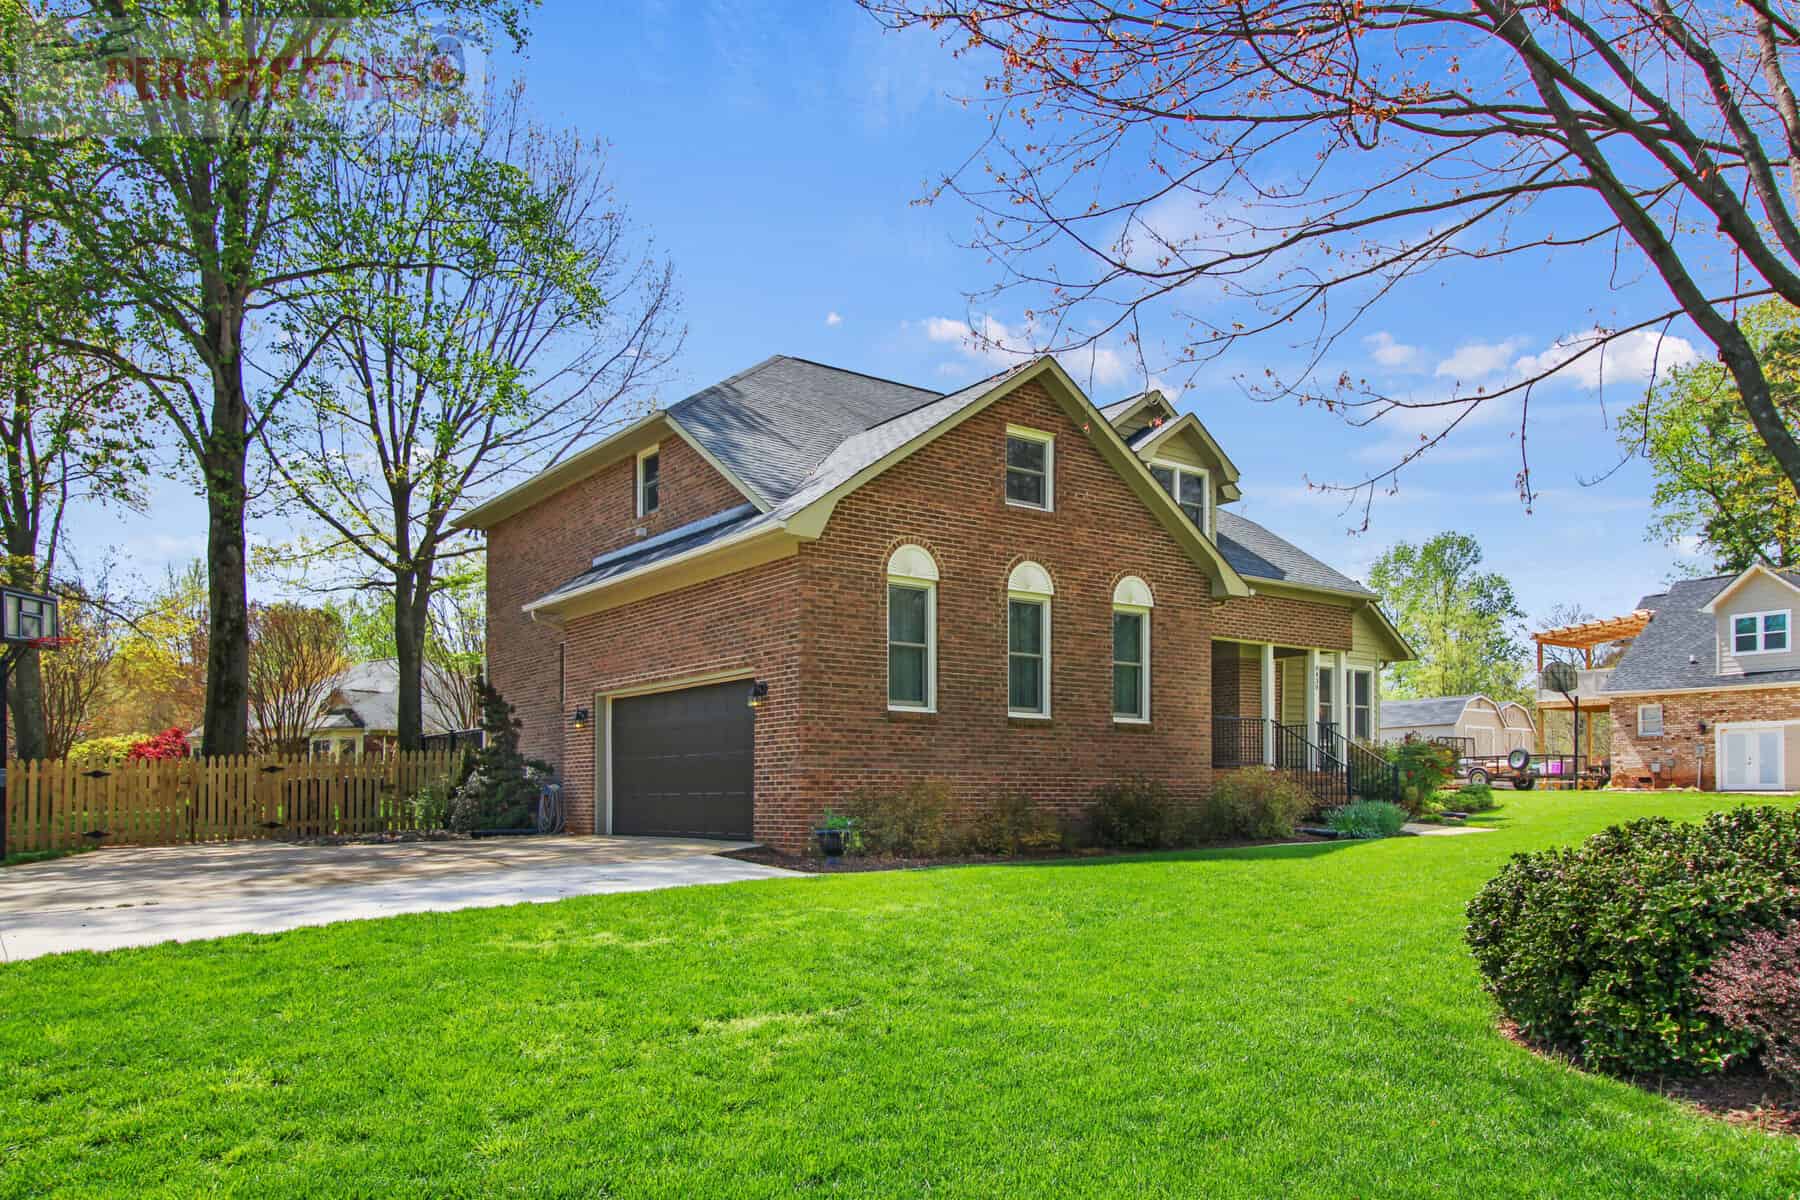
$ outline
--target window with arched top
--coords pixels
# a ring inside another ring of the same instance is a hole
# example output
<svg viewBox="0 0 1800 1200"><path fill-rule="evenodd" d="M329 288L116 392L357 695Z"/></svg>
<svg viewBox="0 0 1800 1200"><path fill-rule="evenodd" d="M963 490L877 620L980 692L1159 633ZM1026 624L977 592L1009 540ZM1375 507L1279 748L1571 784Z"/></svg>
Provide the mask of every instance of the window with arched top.
<svg viewBox="0 0 1800 1200"><path fill-rule="evenodd" d="M1138 576L1124 576L1115 586L1113 596L1112 629L1112 710L1115 721L1143 723L1150 719L1150 651L1151 611L1154 606L1153 595L1148 585Z"/></svg>
<svg viewBox="0 0 1800 1200"><path fill-rule="evenodd" d="M905 544L893 551L887 566L888 661L888 704L892 710L935 711L936 663L936 595L939 572L931 553L916 544Z"/></svg>
<svg viewBox="0 0 1800 1200"><path fill-rule="evenodd" d="M1008 634L1008 712L1010 716L1025 718L1046 718L1050 716L1051 676L1051 608L1054 586L1048 572L1036 562L1024 561L1013 568L1008 580L1007 616Z"/></svg>

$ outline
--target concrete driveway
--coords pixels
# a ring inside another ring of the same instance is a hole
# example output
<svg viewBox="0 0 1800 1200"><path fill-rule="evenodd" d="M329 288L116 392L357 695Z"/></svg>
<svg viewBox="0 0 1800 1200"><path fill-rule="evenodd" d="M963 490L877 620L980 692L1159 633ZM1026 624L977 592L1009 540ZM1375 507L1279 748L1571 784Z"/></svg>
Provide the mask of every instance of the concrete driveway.
<svg viewBox="0 0 1800 1200"><path fill-rule="evenodd" d="M563 836L369 845L306 846L251 841L180 847L108 849L0 870L0 958L10 961L70 950L101 950L284 929L407 913L552 901L574 896L787 876L795 873L718 856L746 844L680 839Z"/></svg>

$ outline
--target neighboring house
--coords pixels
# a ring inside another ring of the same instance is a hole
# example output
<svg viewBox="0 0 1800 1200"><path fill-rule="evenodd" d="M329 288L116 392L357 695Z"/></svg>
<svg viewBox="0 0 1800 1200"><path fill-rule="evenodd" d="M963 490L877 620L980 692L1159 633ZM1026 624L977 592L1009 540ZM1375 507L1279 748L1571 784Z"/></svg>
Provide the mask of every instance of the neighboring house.
<svg viewBox="0 0 1800 1200"><path fill-rule="evenodd" d="M1096 409L1054 360L1043 358L949 395L778 356L637 422L459 518L458 526L487 532L489 678L518 709L525 751L558 766L572 830L740 836L798 850L822 811L858 789L942 778L965 809L1020 790L1059 815L1075 816L1100 784L1140 773L1193 800L1220 770L1275 758L1277 720L1320 740L1375 737L1380 668L1411 654L1368 590L1226 507L1242 496L1238 468L1193 415L1180 415L1156 392Z"/></svg>
<svg viewBox="0 0 1800 1200"><path fill-rule="evenodd" d="M1689 786L1734 791L1800 789L1800 652L1793 644L1793 615L1800 606L1800 572L1778 572L1759 565L1738 574L1677 582L1667 592L1645 597L1631 615L1535 635L1543 644L1571 644L1585 635L1625 644L1612 666L1582 671L1576 701L1584 711L1603 702L1611 713L1611 773L1615 786ZM1557 693L1544 692L1540 703L1569 707Z"/></svg>
<svg viewBox="0 0 1800 1200"><path fill-rule="evenodd" d="M1411 737L1417 740L1457 739L1462 753L1480 756L1504 755L1515 749L1532 750L1536 733L1529 709L1514 701L1498 702L1481 694L1403 700L1385 699L1381 712L1381 741L1398 742Z"/></svg>
<svg viewBox="0 0 1800 1200"><path fill-rule="evenodd" d="M313 758L350 759L391 756L398 744L398 668L395 659L361 662L344 671L335 682L308 737L308 755ZM428 675L422 698L422 723L425 736L454 734L464 730L467 722L457 702L459 687L445 674L434 679ZM251 739L256 740L259 727L253 710L250 716ZM189 733L189 742L197 747L201 731L197 728Z"/></svg>

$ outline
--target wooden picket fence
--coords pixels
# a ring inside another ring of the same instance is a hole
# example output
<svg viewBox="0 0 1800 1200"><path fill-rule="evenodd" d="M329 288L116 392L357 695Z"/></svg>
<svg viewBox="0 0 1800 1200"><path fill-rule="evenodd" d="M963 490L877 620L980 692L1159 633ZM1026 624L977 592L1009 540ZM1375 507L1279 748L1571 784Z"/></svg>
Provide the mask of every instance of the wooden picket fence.
<svg viewBox="0 0 1800 1200"><path fill-rule="evenodd" d="M465 749L404 753L387 760L336 761L274 756L225 756L98 767L58 760L9 761L5 783L7 852L70 848L88 844L171 845L235 839L281 839L396 832L415 827L411 799L431 782L460 780Z"/></svg>

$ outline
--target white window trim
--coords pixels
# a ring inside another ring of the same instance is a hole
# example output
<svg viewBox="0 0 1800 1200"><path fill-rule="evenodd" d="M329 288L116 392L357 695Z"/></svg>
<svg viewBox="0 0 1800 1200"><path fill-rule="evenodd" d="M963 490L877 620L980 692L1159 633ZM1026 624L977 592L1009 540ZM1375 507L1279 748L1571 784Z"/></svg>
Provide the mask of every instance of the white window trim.
<svg viewBox="0 0 1800 1200"><path fill-rule="evenodd" d="M936 629L937 607L937 581L900 574L888 574L884 587L884 619L888 620L888 634L884 639L884 645L889 648L888 665L886 680L889 711L916 713L935 713L937 690L937 644ZM922 705L897 702L892 699L891 674L891 620L889 610L892 584L926 591L926 702Z"/></svg>
<svg viewBox="0 0 1800 1200"><path fill-rule="evenodd" d="M645 491L644 462L648 457L660 455L660 442L639 451L636 457L634 470L636 515L640 519L649 515L654 511L660 511L660 461L658 482L659 486L658 507L654 510L645 510Z"/></svg>
<svg viewBox="0 0 1800 1200"><path fill-rule="evenodd" d="M1653 704L1641 704L1637 706L1636 733L1638 737L1665 737L1665 717L1663 705L1659 703ZM1648 730L1645 726L1645 714L1652 710L1656 711L1656 729Z"/></svg>
<svg viewBox="0 0 1800 1200"><path fill-rule="evenodd" d="M1360 674L1369 676L1369 741L1373 742L1379 739L1378 706L1377 700L1379 672L1376 667L1366 661L1353 661L1347 661L1343 673L1344 679L1345 735L1348 740L1356 742L1355 719L1357 707L1354 697L1354 677Z"/></svg>
<svg viewBox="0 0 1800 1200"><path fill-rule="evenodd" d="M1738 612L1730 614L1728 632L1729 643L1732 657L1741 657L1765 654L1786 654L1793 650L1793 635L1791 610L1767 610L1754 612ZM1744 619L1755 619L1756 625L1757 650L1737 650L1736 622ZM1784 637L1787 642L1785 646L1772 649L1766 647L1768 631L1765 627L1765 619L1772 616L1784 617Z"/></svg>
<svg viewBox="0 0 1800 1200"><path fill-rule="evenodd" d="M1007 506L1035 511L1053 512L1055 492L1055 437L1051 432L1010 424L1005 427L1005 438L1039 442L1045 446L1045 503L1040 505L1014 500L1005 493L1005 482L1003 474L1003 497ZM1011 471L1008 464L1004 470Z"/></svg>
<svg viewBox="0 0 1800 1200"><path fill-rule="evenodd" d="M1028 720L1049 720L1051 716L1051 666L1052 596L1044 593L1008 591L1007 596L1008 605L1007 620L1007 671L1006 682L1009 718ZM1019 710L1012 708L1010 698L1010 664L1013 653L1010 648L1010 606L1013 601L1023 601L1039 605L1042 616L1042 645L1040 683L1041 711Z"/></svg>
<svg viewBox="0 0 1800 1200"><path fill-rule="evenodd" d="M1121 714L1115 711L1112 715L1113 723L1149 725L1151 721L1151 609L1147 607L1115 603L1112 610L1115 615L1121 613L1136 615L1142 617L1142 659L1140 665L1140 715ZM1115 669L1119 660L1114 657L1110 659Z"/></svg>
<svg viewBox="0 0 1800 1200"><path fill-rule="evenodd" d="M1209 538L1214 536L1215 516L1215 501L1211 482L1210 469L1170 460L1152 458L1150 467L1165 469L1200 477L1203 483L1202 530ZM1179 506L1180 482L1177 478L1174 494L1170 497Z"/></svg>

